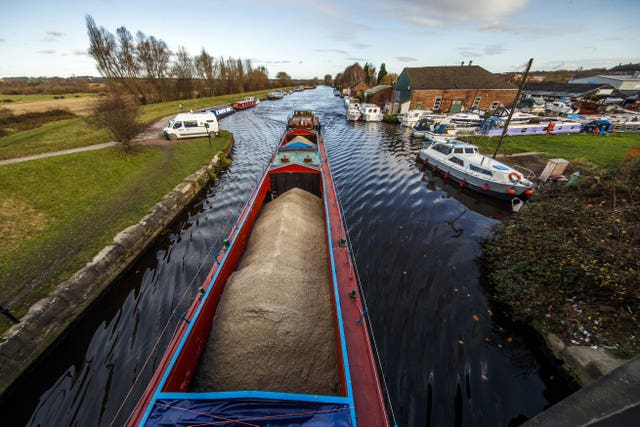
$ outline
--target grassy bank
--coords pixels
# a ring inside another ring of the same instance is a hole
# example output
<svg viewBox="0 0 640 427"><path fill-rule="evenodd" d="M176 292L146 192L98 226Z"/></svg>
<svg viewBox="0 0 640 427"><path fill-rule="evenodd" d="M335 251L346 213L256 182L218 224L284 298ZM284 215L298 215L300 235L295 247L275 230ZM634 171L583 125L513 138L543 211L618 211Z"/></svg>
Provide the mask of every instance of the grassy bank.
<svg viewBox="0 0 640 427"><path fill-rule="evenodd" d="M95 128L80 118L49 123L39 128L16 133L0 138L0 160L56 151L102 143L110 140L109 136L104 130ZM198 110L205 107L229 103L247 96L265 97L269 91L261 91L215 97L183 100L147 105L142 107L142 121L150 124L162 118L179 112L179 104L182 104L185 111L192 110Z"/></svg>
<svg viewBox="0 0 640 427"><path fill-rule="evenodd" d="M48 294L53 287L83 266L121 230L141 219L158 200L184 178L209 162L216 152L225 148L231 141L231 135L223 131L214 141L214 148L210 148L207 138L190 139L165 146L137 146L133 154L124 155L120 149L108 149L48 158L0 166L0 227L3 231L3 238L0 242L0 303L19 317L38 299ZM0 331L4 331L10 324L3 316L0 320Z"/></svg>
<svg viewBox="0 0 640 427"><path fill-rule="evenodd" d="M498 154L511 154L525 152L544 152L548 158L563 158L589 169L604 167L612 167L622 160L631 147L640 145L640 133L614 133L603 136L594 135L586 133L576 134L540 135L505 137ZM479 146L483 153L492 155L499 141L499 137L467 136L463 138Z"/></svg>
<svg viewBox="0 0 640 427"><path fill-rule="evenodd" d="M486 242L484 250L484 262L495 298L502 304L512 319L524 322L533 322L544 331L552 332L560 336L567 345L597 345L612 349L618 356L629 357L640 352L640 158L620 163L607 170L594 171L593 175L581 179L575 186L559 185L546 187L518 214L505 219L498 227L494 238Z"/></svg>

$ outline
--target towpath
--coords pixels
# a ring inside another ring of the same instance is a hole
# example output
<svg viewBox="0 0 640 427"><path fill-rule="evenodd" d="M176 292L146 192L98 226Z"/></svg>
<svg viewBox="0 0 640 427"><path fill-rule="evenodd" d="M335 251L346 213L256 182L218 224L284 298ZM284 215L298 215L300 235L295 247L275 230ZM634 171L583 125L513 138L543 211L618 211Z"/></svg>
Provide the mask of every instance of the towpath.
<svg viewBox="0 0 640 427"><path fill-rule="evenodd" d="M14 158L10 159L0 160L0 165L16 163L49 157L79 152L97 150L115 146L120 145L119 142L112 141L104 143L87 146L64 150L57 151L22 157Z"/></svg>

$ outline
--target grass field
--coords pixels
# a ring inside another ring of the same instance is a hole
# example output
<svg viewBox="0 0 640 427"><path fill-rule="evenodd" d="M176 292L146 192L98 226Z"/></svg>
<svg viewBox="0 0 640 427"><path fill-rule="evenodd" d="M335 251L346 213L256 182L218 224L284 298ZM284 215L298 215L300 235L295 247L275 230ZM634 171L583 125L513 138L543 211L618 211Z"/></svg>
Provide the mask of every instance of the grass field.
<svg viewBox="0 0 640 427"><path fill-rule="evenodd" d="M3 238L0 242L0 304L10 307L15 316L22 316L33 303L50 292L52 288L83 266L121 230L141 219L158 200L184 178L209 162L216 152L223 149L230 143L232 136L223 130L211 149L207 138L190 139L165 146L137 146L133 154L127 155L117 148L52 157L26 162L0 166L0 227L3 231ZM10 326L4 316L0 321L0 332Z"/></svg>
<svg viewBox="0 0 640 427"><path fill-rule="evenodd" d="M0 108L6 108L15 114L22 114L28 112L41 112L53 109L65 109L79 115L88 115L93 101L96 97L96 93L77 93L75 94L53 95L0 95Z"/></svg>
<svg viewBox="0 0 640 427"><path fill-rule="evenodd" d="M589 168L611 167L623 159L631 147L640 146L640 133L614 133L602 136L585 133L578 134L540 135L505 137L499 150L499 154L510 154L526 152L544 152L548 158L563 158L573 163ZM498 137L471 136L463 138L477 145L483 154L492 155L499 141Z"/></svg>
<svg viewBox="0 0 640 427"><path fill-rule="evenodd" d="M102 143L110 140L109 135L104 131L91 126L81 118L49 123L39 128L15 133L0 138L0 160L50 152ZM217 97L192 99L179 101L174 101L143 106L141 119L145 123L149 124L169 115L179 113L179 104L182 104L185 111L192 109L195 111L210 106L229 103L247 96L265 96L269 91L259 91L240 94L228 95Z"/></svg>

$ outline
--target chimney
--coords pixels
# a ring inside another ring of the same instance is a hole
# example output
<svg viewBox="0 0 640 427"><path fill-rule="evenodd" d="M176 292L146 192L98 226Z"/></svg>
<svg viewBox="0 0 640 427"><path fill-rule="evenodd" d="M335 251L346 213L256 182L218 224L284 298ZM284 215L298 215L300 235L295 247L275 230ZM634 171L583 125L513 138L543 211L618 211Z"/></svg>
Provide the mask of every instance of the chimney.
<svg viewBox="0 0 640 427"><path fill-rule="evenodd" d="M464 61L462 61L461 64L461 66L464 66Z"/></svg>
<svg viewBox="0 0 640 427"><path fill-rule="evenodd" d="M470 60L468 65L471 66L473 61L471 60Z"/></svg>

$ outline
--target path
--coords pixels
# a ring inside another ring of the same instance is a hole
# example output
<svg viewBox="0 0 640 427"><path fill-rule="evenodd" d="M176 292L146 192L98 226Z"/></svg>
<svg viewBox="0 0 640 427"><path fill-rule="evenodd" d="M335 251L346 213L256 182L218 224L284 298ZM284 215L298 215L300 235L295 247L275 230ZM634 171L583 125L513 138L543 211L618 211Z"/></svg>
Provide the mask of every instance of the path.
<svg viewBox="0 0 640 427"><path fill-rule="evenodd" d="M39 159L48 157L87 151L97 150L120 145L120 142L111 141L104 143L81 147L51 152L16 158L0 160L0 165L10 164ZM138 138L133 140L131 144L154 145L167 145L171 142L162 138L162 129L166 126L167 120L175 115L168 116L148 125L146 129L142 131Z"/></svg>

